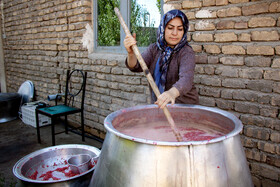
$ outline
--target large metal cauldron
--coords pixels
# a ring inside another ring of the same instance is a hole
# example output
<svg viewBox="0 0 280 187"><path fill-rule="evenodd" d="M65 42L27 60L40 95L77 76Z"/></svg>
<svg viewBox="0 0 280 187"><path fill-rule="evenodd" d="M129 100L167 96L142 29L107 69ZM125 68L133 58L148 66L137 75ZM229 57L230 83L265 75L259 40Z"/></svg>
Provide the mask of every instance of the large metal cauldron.
<svg viewBox="0 0 280 187"><path fill-rule="evenodd" d="M148 140L134 137L123 134L113 128L123 123L132 125L141 122L147 122L152 120L159 121L167 120L162 111L155 105L148 105L129 108L117 111L109 115L105 120L105 125L107 132L105 139L96 169L91 179L90 186L103 187L142 187L146 186L153 187L157 186L164 187L182 186L193 187L203 187L207 186L214 187L248 187L253 186L249 169L246 160L239 134L243 127L241 122L233 115L222 110L195 105L174 105L168 107L176 123L183 121L187 123L193 122L200 123L207 121L215 122L212 128L227 130L227 134L211 140L180 142L168 142Z"/></svg>

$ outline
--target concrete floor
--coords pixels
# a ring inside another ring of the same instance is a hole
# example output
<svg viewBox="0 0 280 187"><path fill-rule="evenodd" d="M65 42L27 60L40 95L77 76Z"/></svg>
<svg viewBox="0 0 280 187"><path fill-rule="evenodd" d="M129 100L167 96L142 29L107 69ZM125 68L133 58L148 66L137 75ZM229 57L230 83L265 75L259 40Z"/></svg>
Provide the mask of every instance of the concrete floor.
<svg viewBox="0 0 280 187"><path fill-rule="evenodd" d="M0 123L0 187L12 186L16 186L17 182L17 179L14 175L12 170L15 163L23 157L35 151L48 147L52 146L51 139L51 130L50 126L47 126L40 128L42 144L37 143L37 139L36 128L29 125L24 124L20 119L17 119L12 121L4 123ZM62 133L56 136L56 145L67 144L84 144L93 146L101 149L102 143L96 140L89 138L85 138L85 142L82 141L82 136L69 132L68 134ZM62 125L57 125L56 130L58 131L63 129Z"/></svg>

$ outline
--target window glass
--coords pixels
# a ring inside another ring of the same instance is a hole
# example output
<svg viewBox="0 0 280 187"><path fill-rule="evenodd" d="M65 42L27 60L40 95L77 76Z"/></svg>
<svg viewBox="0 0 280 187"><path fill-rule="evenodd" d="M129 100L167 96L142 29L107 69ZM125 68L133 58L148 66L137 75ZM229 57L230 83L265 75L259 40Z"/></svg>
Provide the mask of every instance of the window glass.
<svg viewBox="0 0 280 187"><path fill-rule="evenodd" d="M119 46L120 44L120 25L117 16L116 16L114 11L114 7L119 7L120 3L120 0L98 0L98 22L97 20L98 25L97 29L98 29L97 35L98 41L98 46Z"/></svg>
<svg viewBox="0 0 280 187"><path fill-rule="evenodd" d="M137 35L137 45L140 46L147 46L152 43L156 42L156 36L157 28L158 28L161 16L161 1L159 0L132 0L131 3L131 17L130 22L131 30L132 34L134 31Z"/></svg>
<svg viewBox="0 0 280 187"><path fill-rule="evenodd" d="M94 27L97 40L95 41L95 45L98 49L107 50L105 49L113 50L117 51L119 49L123 50L124 48L122 40L123 40L125 36L123 32L118 19L114 11L114 7L118 7L125 21L131 32L137 34L137 46L144 47L156 41L156 34L159 24L161 16L161 2L164 0L95 0L95 2L97 21L95 18L95 23Z"/></svg>

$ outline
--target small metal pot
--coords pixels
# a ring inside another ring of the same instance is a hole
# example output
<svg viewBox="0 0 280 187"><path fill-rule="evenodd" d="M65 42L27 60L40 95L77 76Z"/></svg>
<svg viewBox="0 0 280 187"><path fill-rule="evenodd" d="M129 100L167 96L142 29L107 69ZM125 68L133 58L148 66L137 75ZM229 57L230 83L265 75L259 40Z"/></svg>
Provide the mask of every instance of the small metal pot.
<svg viewBox="0 0 280 187"><path fill-rule="evenodd" d="M42 149L34 152L26 156L21 159L14 165L13 170L14 175L19 179L18 186L31 187L35 186L44 187L51 186L80 187L88 187L89 183L95 168L95 166L88 170L80 174L62 178L57 180L49 180L45 181L36 179L43 173L47 173L43 170L48 169L56 166L64 169L68 166L67 160L72 157L76 155L82 154L86 154L92 157L98 157L101 151L97 148L92 146L76 144L68 144L66 145L62 145L54 146ZM37 177L33 180L31 176L36 174L37 171L39 173Z"/></svg>
<svg viewBox="0 0 280 187"><path fill-rule="evenodd" d="M89 170L95 162L96 160L97 162L97 157L93 157L88 154L77 154L79 155L75 155L69 158L67 162L68 162L69 165L72 172L76 174L80 174L85 172Z"/></svg>
<svg viewBox="0 0 280 187"><path fill-rule="evenodd" d="M153 187L157 186L164 187L182 186L195 187L203 187L207 186L216 187L248 187L253 186L249 169L239 135L243 127L241 121L232 114L228 112L218 109L196 105L169 105L168 108L175 122L195 122L200 124L204 121L209 121L213 125L208 128L223 129L227 134L214 139L201 141L175 142L169 142L149 140L130 136L120 133L115 127L123 124L132 125L139 122L144 123L152 121L162 121L166 119L162 111L155 105L138 106L117 111L107 116L104 123L107 132L100 156L94 173L91 180L90 186L97 187L103 186L110 187L139 187L148 186Z"/></svg>

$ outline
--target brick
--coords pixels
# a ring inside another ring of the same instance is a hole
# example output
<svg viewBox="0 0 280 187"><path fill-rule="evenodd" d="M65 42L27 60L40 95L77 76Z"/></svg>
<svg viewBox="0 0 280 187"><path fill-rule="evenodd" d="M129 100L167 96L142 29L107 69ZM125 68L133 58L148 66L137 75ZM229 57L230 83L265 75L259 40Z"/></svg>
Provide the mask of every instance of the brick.
<svg viewBox="0 0 280 187"><path fill-rule="evenodd" d="M235 105L235 111L243 113L246 113L258 115L260 113L259 108L257 105L252 104L248 102L244 103L246 102L236 102Z"/></svg>
<svg viewBox="0 0 280 187"><path fill-rule="evenodd" d="M259 151L260 150L254 149L247 149L245 150L246 158L258 161L265 162L266 160L266 155Z"/></svg>
<svg viewBox="0 0 280 187"><path fill-rule="evenodd" d="M216 4L217 6L226 5L228 4L228 0L216 0Z"/></svg>
<svg viewBox="0 0 280 187"><path fill-rule="evenodd" d="M257 146L257 141L251 138L247 137L246 136L243 140L243 145L248 148L256 148Z"/></svg>
<svg viewBox="0 0 280 187"><path fill-rule="evenodd" d="M276 153L276 149L277 145L279 147L280 145L273 143L261 141L259 141L258 144L258 149L259 149L266 152L274 154Z"/></svg>
<svg viewBox="0 0 280 187"><path fill-rule="evenodd" d="M274 106L269 107L265 106L266 107L262 107L260 110L260 115L267 117L269 117L276 118L278 114L278 108L276 107L272 107Z"/></svg>
<svg viewBox="0 0 280 187"><path fill-rule="evenodd" d="M276 20L272 17L255 17L251 18L248 22L249 29L250 28L265 27L272 27L276 25Z"/></svg>
<svg viewBox="0 0 280 187"><path fill-rule="evenodd" d="M271 99L270 95L260 94L259 93L258 102L258 103L263 104L269 104Z"/></svg>
<svg viewBox="0 0 280 187"><path fill-rule="evenodd" d="M275 95L271 97L271 102L270 102L272 106L280 106L280 96L279 95Z"/></svg>
<svg viewBox="0 0 280 187"><path fill-rule="evenodd" d="M221 86L221 80L219 78L215 77L203 77L201 80L201 84L203 84L209 86Z"/></svg>
<svg viewBox="0 0 280 187"><path fill-rule="evenodd" d="M215 69L214 67L210 66L205 66L204 68L204 72L209 75L214 75Z"/></svg>
<svg viewBox="0 0 280 187"><path fill-rule="evenodd" d="M246 86L246 84L244 80L236 79L225 79L223 80L222 81L222 86L228 88L245 88Z"/></svg>
<svg viewBox="0 0 280 187"><path fill-rule="evenodd" d="M246 53L245 49L241 46L232 45L228 45L226 46L222 46L222 53L225 54L231 54L238 55L242 55L246 54Z"/></svg>
<svg viewBox="0 0 280 187"><path fill-rule="evenodd" d="M191 1L187 0L186 0L182 2L182 8L185 9L199 8L202 7L202 3L198 0Z"/></svg>
<svg viewBox="0 0 280 187"><path fill-rule="evenodd" d="M219 58L215 56L208 56L208 64L218 64L219 62Z"/></svg>
<svg viewBox="0 0 280 187"><path fill-rule="evenodd" d="M171 10L176 9L180 9L178 10L182 9L182 5L179 3L171 3L173 4L169 3L171 4L165 4L163 5L163 9L164 13L165 13Z"/></svg>
<svg viewBox="0 0 280 187"><path fill-rule="evenodd" d="M264 79L269 80L274 80L279 81L280 79L280 71L278 70L265 70L264 75Z"/></svg>
<svg viewBox="0 0 280 187"><path fill-rule="evenodd" d="M275 49L275 53L278 55L280 55L280 46L276 46Z"/></svg>
<svg viewBox="0 0 280 187"><path fill-rule="evenodd" d="M225 90L221 90L221 98L228 99L232 99L233 97L233 91L232 90L224 89Z"/></svg>
<svg viewBox="0 0 280 187"><path fill-rule="evenodd" d="M215 18L217 17L217 15L215 11L213 12L212 12L208 10L200 10L196 12L195 17L200 19Z"/></svg>
<svg viewBox="0 0 280 187"><path fill-rule="evenodd" d="M272 66L270 67L275 68L280 68L280 58L275 58L277 59L273 59Z"/></svg>
<svg viewBox="0 0 280 187"><path fill-rule="evenodd" d="M274 55L274 48L270 46L247 46L247 54L252 55L266 55L264 56Z"/></svg>
<svg viewBox="0 0 280 187"><path fill-rule="evenodd" d="M267 93L271 93L273 89L273 81L263 80L262 81L258 80L249 80L246 86L246 88L257 91L259 91Z"/></svg>
<svg viewBox="0 0 280 187"><path fill-rule="evenodd" d="M273 132L272 132L270 136L270 140L276 143L280 143L280 132L275 131Z"/></svg>
<svg viewBox="0 0 280 187"><path fill-rule="evenodd" d="M216 4L216 0L203 0L203 2L202 2L204 7L211 6L215 6Z"/></svg>
<svg viewBox="0 0 280 187"><path fill-rule="evenodd" d="M242 13L244 16L253 15L264 13L267 13L268 12L269 4L267 3L262 3L258 4L254 4L249 6L242 7Z"/></svg>
<svg viewBox="0 0 280 187"><path fill-rule="evenodd" d="M189 28L188 32L194 32L195 31L194 26L194 24L189 24Z"/></svg>
<svg viewBox="0 0 280 187"><path fill-rule="evenodd" d="M277 181L278 177L277 172L275 172L273 167L266 164L260 163L251 163L251 171L252 173L262 177L268 178L273 180Z"/></svg>
<svg viewBox="0 0 280 187"><path fill-rule="evenodd" d="M202 20L202 21L197 22L195 25L195 30L204 31L210 30L214 30L215 29L215 25L212 23L211 22Z"/></svg>
<svg viewBox="0 0 280 187"><path fill-rule="evenodd" d="M204 34L200 33L196 33L192 35L192 39L196 42L209 42L213 41L213 35L211 34Z"/></svg>
<svg viewBox="0 0 280 187"><path fill-rule="evenodd" d="M207 64L207 55L195 55L195 62L199 64Z"/></svg>
<svg viewBox="0 0 280 187"><path fill-rule="evenodd" d="M261 186L264 187L276 187L280 185L279 182L266 179L263 179L261 182ZM280 171L275 171L279 173Z"/></svg>
<svg viewBox="0 0 280 187"><path fill-rule="evenodd" d="M232 98L236 100L238 100L249 101L254 102L258 100L258 94L256 92L245 90L234 90L232 93Z"/></svg>
<svg viewBox="0 0 280 187"><path fill-rule="evenodd" d="M220 99L216 99L216 103L217 107L218 107L225 110L233 110L234 108L234 102L232 101L224 100Z"/></svg>
<svg viewBox="0 0 280 187"><path fill-rule="evenodd" d="M254 79L262 79L263 75L263 71L262 69L250 68L243 68L239 70L239 75L241 78Z"/></svg>
<svg viewBox="0 0 280 187"><path fill-rule="evenodd" d="M217 17L223 18L224 17L234 17L241 16L241 8L237 7L230 7L232 8L218 10L217 13Z"/></svg>
<svg viewBox="0 0 280 187"><path fill-rule="evenodd" d="M188 19L191 20L195 19L195 13L193 12L188 11L185 13Z"/></svg>
<svg viewBox="0 0 280 187"><path fill-rule="evenodd" d="M278 93L280 93L280 83L275 82L273 86L273 92Z"/></svg>
<svg viewBox="0 0 280 187"><path fill-rule="evenodd" d="M269 7L269 12L280 12L280 3L278 2L272 2Z"/></svg>
<svg viewBox="0 0 280 187"><path fill-rule="evenodd" d="M203 87L199 89L199 94L203 96L209 96L217 98L220 97L220 90L216 88L210 87Z"/></svg>
<svg viewBox="0 0 280 187"><path fill-rule="evenodd" d="M218 54L222 52L221 51L219 47L220 46L214 45L204 45L203 47L206 53L214 54Z"/></svg>
<svg viewBox="0 0 280 187"><path fill-rule="evenodd" d="M245 65L249 67L270 67L271 65L271 58L267 57L257 56L253 56L255 57L246 57L245 60Z"/></svg>
<svg viewBox="0 0 280 187"><path fill-rule="evenodd" d="M247 33L242 33L238 35L238 41L246 42L250 42L251 40L251 35Z"/></svg>
<svg viewBox="0 0 280 187"><path fill-rule="evenodd" d="M229 0L229 3L234 4L242 3L249 2L249 0Z"/></svg>
<svg viewBox="0 0 280 187"><path fill-rule="evenodd" d="M237 41L237 36L234 32L231 32L227 33L218 33L214 35L215 40L213 41L218 42L230 42Z"/></svg>
<svg viewBox="0 0 280 187"><path fill-rule="evenodd" d="M253 31L251 32L252 36L252 40L255 41L278 41L279 39L279 35L277 31Z"/></svg>
<svg viewBox="0 0 280 187"><path fill-rule="evenodd" d="M233 29L235 24L235 22L230 20L224 20L226 21L221 21L217 23L217 28L218 30Z"/></svg>
<svg viewBox="0 0 280 187"><path fill-rule="evenodd" d="M236 22L234 26L235 29L248 29L248 23L246 22Z"/></svg>
<svg viewBox="0 0 280 187"><path fill-rule="evenodd" d="M221 67L217 67L215 73L215 74L220 75L224 77L227 77L238 78L238 69L230 66L219 66Z"/></svg>
<svg viewBox="0 0 280 187"><path fill-rule="evenodd" d="M214 107L215 105L215 99L210 97L211 98L208 97L200 96L199 99L200 104L205 106Z"/></svg>
<svg viewBox="0 0 280 187"><path fill-rule="evenodd" d="M220 62L225 65L235 65L239 66L244 65L244 61L243 57L222 57L221 59L220 57Z"/></svg>
<svg viewBox="0 0 280 187"><path fill-rule="evenodd" d="M202 46L200 45L191 45L195 53L196 51L197 53L202 52Z"/></svg>

